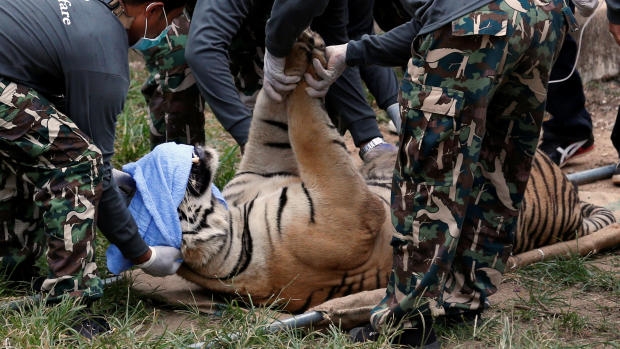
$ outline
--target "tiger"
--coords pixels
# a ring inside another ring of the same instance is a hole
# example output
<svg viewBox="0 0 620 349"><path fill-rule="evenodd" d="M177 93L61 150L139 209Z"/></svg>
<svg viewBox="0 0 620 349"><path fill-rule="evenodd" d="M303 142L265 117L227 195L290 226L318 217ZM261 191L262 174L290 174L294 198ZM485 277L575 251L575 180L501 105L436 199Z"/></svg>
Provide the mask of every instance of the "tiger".
<svg viewBox="0 0 620 349"><path fill-rule="evenodd" d="M347 149L345 140L326 112L321 99L310 97L305 91L307 84L303 81L281 102L273 101L262 91L258 94L245 150L235 175L221 191L226 202L220 202L210 188L219 165L217 151L208 147L197 148L199 160L192 169L186 194L178 209L182 230L182 247L183 263L177 272L181 277L214 292L243 298L255 305L276 305L284 311L299 313L328 300L356 293L385 287L392 267L392 249L390 242L395 231L390 218L390 194L396 151L386 152L365 162L360 166L356 165ZM607 209L579 202L576 189L557 166L541 152L537 152L531 176L520 212L514 252L518 252L587 234L615 221L613 214ZM301 35L286 60L285 73L299 75L307 71L313 74L312 57L325 63L325 44L319 36L308 30Z"/></svg>

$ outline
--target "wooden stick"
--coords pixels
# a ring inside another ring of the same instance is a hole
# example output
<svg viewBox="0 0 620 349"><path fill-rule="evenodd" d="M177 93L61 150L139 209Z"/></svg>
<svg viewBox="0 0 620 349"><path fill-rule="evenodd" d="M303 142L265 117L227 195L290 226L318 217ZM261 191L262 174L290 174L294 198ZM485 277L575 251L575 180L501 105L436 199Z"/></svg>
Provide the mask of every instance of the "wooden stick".
<svg viewBox="0 0 620 349"><path fill-rule="evenodd" d="M513 270L537 262L563 256L569 256L577 254L583 256L590 253L595 254L602 250L620 246L620 223L615 223L588 235L573 240L562 242L521 253L517 255L509 257L507 265L507 270Z"/></svg>

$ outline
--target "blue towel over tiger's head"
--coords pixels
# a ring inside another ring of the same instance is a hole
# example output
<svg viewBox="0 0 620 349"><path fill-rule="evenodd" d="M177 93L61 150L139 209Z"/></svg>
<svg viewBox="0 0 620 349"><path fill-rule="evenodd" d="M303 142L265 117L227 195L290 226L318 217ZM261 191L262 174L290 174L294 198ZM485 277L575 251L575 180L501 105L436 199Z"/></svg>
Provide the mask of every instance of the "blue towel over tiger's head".
<svg viewBox="0 0 620 349"><path fill-rule="evenodd" d="M181 228L178 216L177 209L184 197L192 164L193 146L169 142L158 145L150 152L137 161L123 166L123 170L131 175L136 183L136 192L130 204L129 209L137 224L140 234L149 246L171 246L180 248L182 239ZM111 244L106 253L108 269L114 274L118 274L130 268L134 263L124 258L117 246Z"/></svg>

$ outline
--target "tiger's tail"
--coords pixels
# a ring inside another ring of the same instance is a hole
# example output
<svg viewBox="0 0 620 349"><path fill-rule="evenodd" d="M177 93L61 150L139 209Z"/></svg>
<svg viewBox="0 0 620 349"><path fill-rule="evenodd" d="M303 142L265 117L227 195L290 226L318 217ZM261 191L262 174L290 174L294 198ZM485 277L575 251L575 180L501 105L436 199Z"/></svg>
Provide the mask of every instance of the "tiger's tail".
<svg viewBox="0 0 620 349"><path fill-rule="evenodd" d="M587 235L592 233L605 227L616 222L616 219L612 211L604 207L581 201L581 211L583 218L582 227L583 235Z"/></svg>

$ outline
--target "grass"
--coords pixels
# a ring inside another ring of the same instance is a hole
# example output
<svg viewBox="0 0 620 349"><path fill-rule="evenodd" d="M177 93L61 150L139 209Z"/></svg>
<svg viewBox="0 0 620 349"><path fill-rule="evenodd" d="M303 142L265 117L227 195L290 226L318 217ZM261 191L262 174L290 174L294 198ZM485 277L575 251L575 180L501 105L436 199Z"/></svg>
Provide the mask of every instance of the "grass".
<svg viewBox="0 0 620 349"><path fill-rule="evenodd" d="M77 318L83 315L83 307L68 298L54 306L47 306L41 301L23 302L9 309L0 305L0 347L7 348L185 348L200 347L223 348L387 348L390 337L382 336L376 343L350 343L346 333L333 326L323 329L294 329L274 332L267 330L278 309L250 307L231 300L214 314L202 314L195 305L190 304L173 308L159 303L133 289L131 280L124 279L106 287L105 296L92 305L92 311L105 317L113 329L111 333L88 340L72 329ZM611 252L600 256L574 256L568 259L543 262L506 274L504 285L513 290L512 295L495 301L479 322L448 328L435 326L445 348L620 348L620 279L618 275L620 256ZM146 76L137 64L132 71L132 83L125 109L118 121L116 151L114 164L118 169L125 163L136 160L149 151L147 110L140 92L140 83ZM209 112L205 130L209 145L219 151L221 164L216 183L220 188L232 177L239 159L238 147ZM3 300L22 299L28 292L0 280L0 296ZM98 265L105 278L105 249L108 243L100 236L97 247Z"/></svg>

